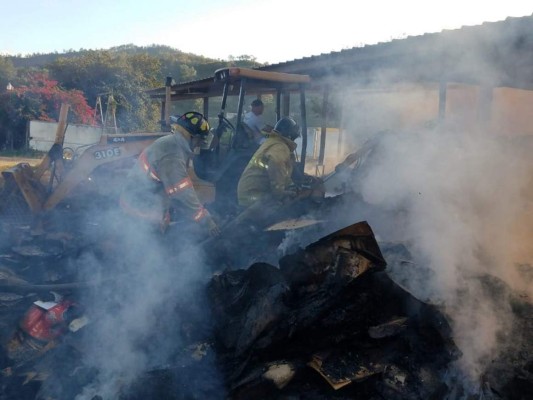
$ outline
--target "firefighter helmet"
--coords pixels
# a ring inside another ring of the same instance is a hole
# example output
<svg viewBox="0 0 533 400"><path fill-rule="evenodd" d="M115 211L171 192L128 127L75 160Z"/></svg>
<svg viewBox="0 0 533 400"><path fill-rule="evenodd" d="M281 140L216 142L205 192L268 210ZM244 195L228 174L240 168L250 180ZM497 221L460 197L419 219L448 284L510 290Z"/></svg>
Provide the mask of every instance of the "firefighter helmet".
<svg viewBox="0 0 533 400"><path fill-rule="evenodd" d="M200 136L204 138L208 136L210 129L207 119L200 113L194 111L190 111L185 113L176 120L176 124L182 127L188 131L192 136Z"/></svg>
<svg viewBox="0 0 533 400"><path fill-rule="evenodd" d="M290 117L282 117L276 124L274 128L275 131L281 134L281 135L294 141L296 139L300 136L300 127L294 119Z"/></svg>

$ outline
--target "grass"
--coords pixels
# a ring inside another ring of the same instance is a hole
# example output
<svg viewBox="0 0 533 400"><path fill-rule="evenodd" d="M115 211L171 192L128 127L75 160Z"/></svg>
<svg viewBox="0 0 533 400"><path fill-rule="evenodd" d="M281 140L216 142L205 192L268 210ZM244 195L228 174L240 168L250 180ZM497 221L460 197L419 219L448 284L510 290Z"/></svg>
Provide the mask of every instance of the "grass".
<svg viewBox="0 0 533 400"><path fill-rule="evenodd" d="M45 153L43 152L32 150L27 150L23 151L4 151L0 152L0 172L12 167L21 162L26 162L33 166L39 163Z"/></svg>
<svg viewBox="0 0 533 400"><path fill-rule="evenodd" d="M32 166L36 166L40 161L45 153L36 151L2 151L0 154L0 173L22 162L28 163ZM4 180L0 174L0 191L3 188Z"/></svg>
<svg viewBox="0 0 533 400"><path fill-rule="evenodd" d="M9 157L30 158L37 158L39 159L43 157L46 153L46 152L30 149L27 149L23 150L6 150L0 151L0 157Z"/></svg>
<svg viewBox="0 0 533 400"><path fill-rule="evenodd" d="M33 166L37 165L40 161L40 157L39 159L34 159L22 158L14 157L16 158L4 159L5 158L0 159L0 172L10 168L22 162L26 162Z"/></svg>

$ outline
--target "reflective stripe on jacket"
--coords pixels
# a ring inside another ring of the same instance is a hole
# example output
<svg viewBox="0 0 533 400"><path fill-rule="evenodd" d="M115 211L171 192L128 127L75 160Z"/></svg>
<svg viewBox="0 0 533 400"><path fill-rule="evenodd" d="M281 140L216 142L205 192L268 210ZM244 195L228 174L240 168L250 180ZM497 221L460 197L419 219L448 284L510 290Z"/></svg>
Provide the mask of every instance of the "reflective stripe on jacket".
<svg viewBox="0 0 533 400"><path fill-rule="evenodd" d="M244 206L248 206L259 200L268 196L281 197L285 195L285 191L292 183L291 177L293 169L293 162L291 156L296 147L296 143L272 131L263 143L255 153L249 162L240 179L238 185L238 197L239 205Z"/></svg>
<svg viewBox="0 0 533 400"><path fill-rule="evenodd" d="M131 170L121 197L122 203L128 204L130 208L135 208L141 210L160 209L162 219L171 204L194 220L199 221L208 214L199 200L187 171L187 163L193 153L188 142L183 135L177 133L167 135L156 140L142 152L138 159L137 165Z"/></svg>

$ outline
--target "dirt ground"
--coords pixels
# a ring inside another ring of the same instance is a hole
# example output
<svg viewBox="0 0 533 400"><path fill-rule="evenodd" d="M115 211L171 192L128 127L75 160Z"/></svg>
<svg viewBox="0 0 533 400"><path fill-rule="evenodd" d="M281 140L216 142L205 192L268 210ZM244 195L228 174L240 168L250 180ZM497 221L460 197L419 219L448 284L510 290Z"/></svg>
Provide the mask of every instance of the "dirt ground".
<svg viewBox="0 0 533 400"><path fill-rule="evenodd" d="M37 165L40 162L41 158L34 158L14 157L0 157L0 172L10 168L20 163L28 163L33 166ZM0 174L0 189L3 189L4 179Z"/></svg>
<svg viewBox="0 0 533 400"><path fill-rule="evenodd" d="M40 158L32 158L12 157L0 157L0 171L2 171L22 162L28 163L31 165L35 165L42 159Z"/></svg>

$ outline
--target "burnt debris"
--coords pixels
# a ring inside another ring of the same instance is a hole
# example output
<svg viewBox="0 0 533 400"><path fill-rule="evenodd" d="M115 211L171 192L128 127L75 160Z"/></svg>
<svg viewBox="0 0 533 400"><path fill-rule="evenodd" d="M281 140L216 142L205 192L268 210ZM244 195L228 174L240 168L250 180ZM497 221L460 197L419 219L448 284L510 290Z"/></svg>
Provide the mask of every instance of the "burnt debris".
<svg viewBox="0 0 533 400"><path fill-rule="evenodd" d="M112 375L107 385L100 385L105 376L91 360L96 333L124 303L114 292L117 286L139 278L134 273L124 275L116 256L106 258L106 246L94 247L90 255L98 259L102 268L98 271L90 263L90 280L80 281L78 269L86 265L88 246L78 245L64 238L45 238L53 241L53 248L42 242L20 243L0 256L0 318L2 346L0 356L0 400L49 399L138 399L155 398L178 399L443 399L461 398L525 399L533 388L532 305L528 298L514 294L498 279L488 276L477 277L487 291L509 303L515 321L507 334L515 336L513 348L495 358L483 375L475 396L462 382L455 365L462 355L455 343L451 326L444 309L418 299L388 276L386 259L394 260L399 252L405 258L409 253L400 245L378 244L369 223L359 221L280 258L278 265L256 262L244 269L228 269L204 276L190 296L173 293L160 293L166 299L153 313L153 319L139 322L147 325L134 344L148 362L131 377ZM105 275L113 267L122 275ZM142 291L127 299L143 297ZM170 340L174 344L160 351ZM136 291L143 286L130 286Z"/></svg>

